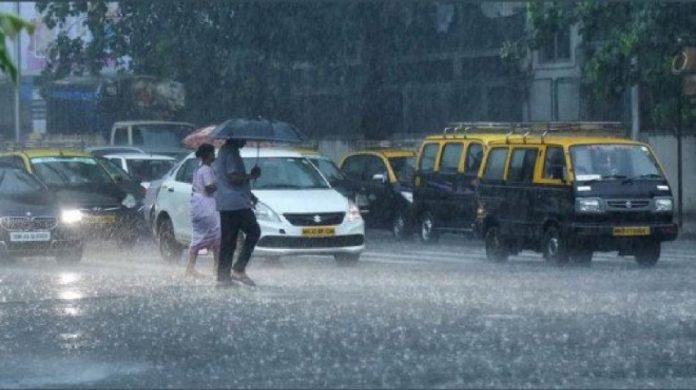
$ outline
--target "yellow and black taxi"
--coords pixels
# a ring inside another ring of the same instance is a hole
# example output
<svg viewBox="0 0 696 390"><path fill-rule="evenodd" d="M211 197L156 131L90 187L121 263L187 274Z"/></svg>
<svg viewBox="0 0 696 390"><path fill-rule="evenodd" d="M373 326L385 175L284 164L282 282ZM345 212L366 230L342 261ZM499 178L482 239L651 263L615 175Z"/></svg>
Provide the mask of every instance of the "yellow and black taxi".
<svg viewBox="0 0 696 390"><path fill-rule="evenodd" d="M426 137L421 144L419 151L416 171L414 179L413 204L414 215L419 224L419 233L421 241L425 243L435 243L442 233L473 234L477 208L476 191L478 172L485 152L490 142L504 138L504 133L494 131L489 133L478 130L477 125L463 125L446 129L440 134ZM487 128L492 126L481 126Z"/></svg>
<svg viewBox="0 0 696 390"><path fill-rule="evenodd" d="M82 256L82 239L79 231L80 213L77 209L61 205L52 192L33 176L22 169L0 163L0 258L4 259L23 256L54 256L60 262L79 262Z"/></svg>
<svg viewBox="0 0 696 390"><path fill-rule="evenodd" d="M487 256L491 261L502 261L521 250L534 250L542 253L547 260L559 264L570 262L590 263L594 251L618 251L620 255L633 255L640 266L653 266L660 258L661 242L675 240L679 231L673 220L674 203L670 186L659 163L649 145L615 136L571 136L560 134L549 136L541 133L534 135L515 135L491 144L480 172L478 226L484 238Z"/></svg>
<svg viewBox="0 0 696 390"><path fill-rule="evenodd" d="M367 226L374 228L387 228L391 230L395 237L401 239L406 237L411 233L413 193L412 181L415 170L416 153L412 150L389 148L369 149L356 151L344 156L340 164L341 169L349 179L360 184L363 192L367 199L369 212L362 215Z"/></svg>
<svg viewBox="0 0 696 390"><path fill-rule="evenodd" d="M82 230L91 237L114 239L122 246L130 246L142 232L143 225L140 210L142 206L142 191L129 192L112 178L92 155L77 150L65 149L25 149L0 153L0 164L21 169L39 179L57 198L60 203L78 210Z"/></svg>
<svg viewBox="0 0 696 390"><path fill-rule="evenodd" d="M365 188L361 183L347 177L340 169L332 159L325 155L321 154L318 150L306 148L296 148L293 149L309 160L320 172L332 187L348 199L357 205L363 217L369 213L369 203L365 194Z"/></svg>

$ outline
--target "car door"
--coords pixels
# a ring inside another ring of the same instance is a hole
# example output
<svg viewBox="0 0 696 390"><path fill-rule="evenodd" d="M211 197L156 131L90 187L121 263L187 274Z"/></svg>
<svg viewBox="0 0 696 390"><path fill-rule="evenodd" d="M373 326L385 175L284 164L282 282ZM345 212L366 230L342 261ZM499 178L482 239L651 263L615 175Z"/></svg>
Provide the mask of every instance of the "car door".
<svg viewBox="0 0 696 390"><path fill-rule="evenodd" d="M370 203L370 213L368 216L368 222L375 226L383 226L391 221L393 208L390 203L394 202L388 170L384 160L376 155L364 155L364 169L362 177L362 183L366 190L367 196Z"/></svg>
<svg viewBox="0 0 696 390"><path fill-rule="evenodd" d="M177 241L186 243L190 242L192 233L192 224L190 216L190 200L192 192L192 186L193 174L199 165L199 161L195 158L189 158L182 163L174 175L168 177L162 184L161 190L158 199L160 210L167 213L171 219Z"/></svg>
<svg viewBox="0 0 696 390"><path fill-rule="evenodd" d="M538 148L528 147L514 147L509 159L508 172L504 196L511 205L508 215L510 226L518 233L516 235L531 238L533 235L533 214L534 190L532 185L533 177L537 159L539 152Z"/></svg>
<svg viewBox="0 0 696 390"><path fill-rule="evenodd" d="M482 144L478 142L469 142L466 146L466 151L463 163L463 171L457 175L454 207L455 213L457 216L457 227L468 229L472 229L477 215L476 211L478 207L477 187L478 183L478 172L483 159L483 154L484 150Z"/></svg>
<svg viewBox="0 0 696 390"><path fill-rule="evenodd" d="M416 172L414 176L414 209L416 216L420 216L423 212L430 212L437 205L438 201L437 196L439 189L434 177L437 172L436 167L437 158L439 154L440 144L436 142L428 142L423 145L419 154Z"/></svg>
<svg viewBox="0 0 696 390"><path fill-rule="evenodd" d="M459 173L459 168L462 157L464 144L461 141L445 142L440 155L439 170L433 174L434 180L440 185L440 190L434 195L437 201L431 210L439 222L440 227L456 227L460 215L455 212L457 208L457 177Z"/></svg>

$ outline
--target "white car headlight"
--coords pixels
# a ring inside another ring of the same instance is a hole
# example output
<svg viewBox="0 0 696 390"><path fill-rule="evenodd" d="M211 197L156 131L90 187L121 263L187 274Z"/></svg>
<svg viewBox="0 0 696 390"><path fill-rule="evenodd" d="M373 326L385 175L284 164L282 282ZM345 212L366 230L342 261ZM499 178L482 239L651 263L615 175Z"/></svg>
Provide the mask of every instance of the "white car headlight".
<svg viewBox="0 0 696 390"><path fill-rule="evenodd" d="M582 213L599 213L603 212L602 201L600 198L577 198L575 207L577 212Z"/></svg>
<svg viewBox="0 0 696 390"><path fill-rule="evenodd" d="M280 222L279 216L268 206L261 202L258 202L254 210L257 220L269 222Z"/></svg>
<svg viewBox="0 0 696 390"><path fill-rule="evenodd" d="M361 216L360 211L357 205L352 202L349 202L349 204L347 212L347 221L350 222L354 222L361 219Z"/></svg>
<svg viewBox="0 0 696 390"><path fill-rule="evenodd" d="M409 203L413 203L413 193L409 191L401 191L401 194Z"/></svg>
<svg viewBox="0 0 696 390"><path fill-rule="evenodd" d="M125 207L131 209L129 208L134 208L137 204L137 202L135 198L132 194L129 193L123 200L121 204Z"/></svg>
<svg viewBox="0 0 696 390"><path fill-rule="evenodd" d="M673 200L670 198L656 198L654 203L656 212L669 212L673 211Z"/></svg>
<svg viewBox="0 0 696 390"><path fill-rule="evenodd" d="M83 218L83 214L80 210L74 209L68 209L66 210L62 210L61 215L61 221L66 224L72 224L80 222Z"/></svg>

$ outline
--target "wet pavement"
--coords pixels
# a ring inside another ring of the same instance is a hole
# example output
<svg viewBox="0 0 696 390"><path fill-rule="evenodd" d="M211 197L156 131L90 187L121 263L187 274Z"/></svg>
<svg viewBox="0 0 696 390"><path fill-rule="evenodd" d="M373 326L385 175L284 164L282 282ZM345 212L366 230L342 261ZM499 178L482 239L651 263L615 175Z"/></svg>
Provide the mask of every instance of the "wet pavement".
<svg viewBox="0 0 696 390"><path fill-rule="evenodd" d="M209 257L203 257L197 268L208 276L200 279L183 278L184 264L164 264L152 245L141 244L127 253L108 245L89 248L81 265L59 265L47 259L28 259L0 264L0 388L15 387L333 387L367 388L384 387L658 387L696 388L696 241L679 242L666 246L661 262L653 269L640 269L631 258L622 259L613 254L596 255L591 267L557 267L544 263L539 255L525 252L504 264L488 264L479 242L450 237L435 246L396 242L384 234L376 234L359 264L349 267L339 266L329 257L284 258L277 264L254 258L249 273L259 286L216 289Z"/></svg>

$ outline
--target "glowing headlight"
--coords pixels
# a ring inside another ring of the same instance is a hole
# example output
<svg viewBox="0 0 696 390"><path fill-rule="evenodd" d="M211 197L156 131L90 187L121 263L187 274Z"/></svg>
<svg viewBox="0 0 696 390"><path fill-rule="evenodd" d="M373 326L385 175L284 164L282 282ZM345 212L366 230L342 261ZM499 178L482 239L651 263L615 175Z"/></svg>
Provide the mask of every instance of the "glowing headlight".
<svg viewBox="0 0 696 390"><path fill-rule="evenodd" d="M582 213L599 213L603 212L602 203L601 199L597 198L577 198L576 201L576 205L575 207L577 212Z"/></svg>
<svg viewBox="0 0 696 390"><path fill-rule="evenodd" d="M261 202L258 202L254 210L257 220L271 222L280 222L279 216L268 206Z"/></svg>
<svg viewBox="0 0 696 390"><path fill-rule="evenodd" d="M401 194L409 203L413 203L413 193L409 191L401 191Z"/></svg>
<svg viewBox="0 0 696 390"><path fill-rule="evenodd" d="M122 204L123 206L127 208L134 208L137 204L137 202L135 198L132 194L129 194L123 199Z"/></svg>
<svg viewBox="0 0 696 390"><path fill-rule="evenodd" d="M673 200L670 198L656 198L654 203L656 212L669 212L673 211Z"/></svg>
<svg viewBox="0 0 696 390"><path fill-rule="evenodd" d="M354 202L349 202L349 204L347 212L347 219L349 222L353 222L361 219L361 215L358 206L353 203Z"/></svg>
<svg viewBox="0 0 696 390"><path fill-rule="evenodd" d="M83 218L83 215L81 211L76 209L72 209L70 210L63 210L61 213L61 221L66 224L72 224L80 222Z"/></svg>

